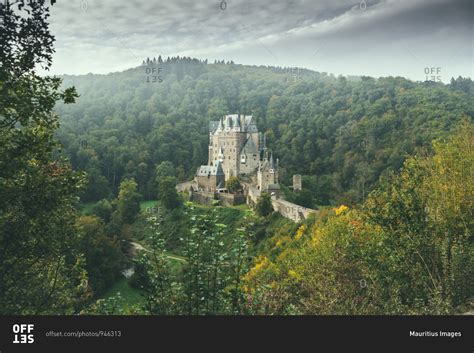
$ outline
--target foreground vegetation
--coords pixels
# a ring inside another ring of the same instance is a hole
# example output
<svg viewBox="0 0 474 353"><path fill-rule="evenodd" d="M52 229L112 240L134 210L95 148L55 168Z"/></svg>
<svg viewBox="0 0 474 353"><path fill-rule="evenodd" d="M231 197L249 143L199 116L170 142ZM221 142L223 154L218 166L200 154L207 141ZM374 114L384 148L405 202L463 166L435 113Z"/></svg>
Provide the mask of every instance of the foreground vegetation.
<svg viewBox="0 0 474 353"><path fill-rule="evenodd" d="M98 313L181 314L450 314L465 311L474 296L474 188L472 181L474 173L474 127L466 121L447 141L434 141L434 154L420 154L407 160L401 172L389 176L371 193L363 204L354 208L343 205L322 211L319 219L311 218L297 225L274 215L237 217L226 235L226 226L220 223L232 209L220 208L196 208L190 204L184 208L186 226L178 232L186 261L179 271L173 270L165 250L170 234L168 226L175 223L159 214L148 219L155 225L148 241L153 251L142 256L136 264L138 269L131 282L144 293L145 303L111 310L117 298L111 298L92 307ZM262 225L266 231L260 238L255 234Z"/></svg>
<svg viewBox="0 0 474 353"><path fill-rule="evenodd" d="M244 277L243 290L247 293L253 312L269 314L443 314L459 312L474 296L474 147L474 130L472 124L467 123L459 127L458 133L446 141L435 141L433 156L419 155L407 160L400 174L388 176L360 207L352 209L342 205L310 225L303 225L294 233L281 233L267 240L271 247L254 261L254 265Z"/></svg>

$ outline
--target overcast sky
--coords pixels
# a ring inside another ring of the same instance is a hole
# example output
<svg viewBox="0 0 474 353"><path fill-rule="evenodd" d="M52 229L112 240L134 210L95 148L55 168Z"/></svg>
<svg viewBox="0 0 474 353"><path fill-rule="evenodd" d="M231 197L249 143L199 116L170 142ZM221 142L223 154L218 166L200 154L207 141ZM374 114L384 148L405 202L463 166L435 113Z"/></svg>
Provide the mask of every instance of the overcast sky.
<svg viewBox="0 0 474 353"><path fill-rule="evenodd" d="M402 76L417 80L426 80L425 68L439 68L438 76L446 82L453 76L473 76L473 0L378 0L364 1L332 0L188 0L59 0L51 9L51 31L56 37L56 52L51 73L65 74L108 73L138 66L144 58L156 56L188 56L200 58L232 60L237 63L246 64L302 67L338 75Z"/></svg>

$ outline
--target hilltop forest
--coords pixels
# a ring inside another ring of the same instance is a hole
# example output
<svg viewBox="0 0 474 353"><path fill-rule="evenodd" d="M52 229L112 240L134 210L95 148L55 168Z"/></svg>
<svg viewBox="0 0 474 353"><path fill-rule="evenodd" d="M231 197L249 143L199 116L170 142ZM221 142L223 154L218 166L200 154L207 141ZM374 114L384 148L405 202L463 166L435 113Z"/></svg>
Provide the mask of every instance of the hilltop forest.
<svg viewBox="0 0 474 353"><path fill-rule="evenodd" d="M138 185L138 192L146 199L156 199L156 166L163 162L170 161L178 181L191 180L199 164L207 164L208 123L230 113L251 114L256 117L259 129L266 133L268 146L280 160L280 175L282 183L288 185L294 173L302 174L304 191L296 201L308 207L341 203L354 204L362 201L381 177L399 169L407 157L421 147L429 147L433 139L447 136L461 119L473 116L472 80L460 78L453 79L450 85L430 82L415 83L400 77L375 78L365 77L350 79L300 69L246 66L220 61L213 64L195 59L174 57L163 60L159 57L146 61L139 67L122 72L105 75L64 76L63 87L75 86L80 97L74 105L59 104L56 109L61 118L61 126L56 136L63 146L64 155L70 158L73 168L88 172L88 184L82 196L83 201L96 201L116 194L121 180L133 177Z"/></svg>

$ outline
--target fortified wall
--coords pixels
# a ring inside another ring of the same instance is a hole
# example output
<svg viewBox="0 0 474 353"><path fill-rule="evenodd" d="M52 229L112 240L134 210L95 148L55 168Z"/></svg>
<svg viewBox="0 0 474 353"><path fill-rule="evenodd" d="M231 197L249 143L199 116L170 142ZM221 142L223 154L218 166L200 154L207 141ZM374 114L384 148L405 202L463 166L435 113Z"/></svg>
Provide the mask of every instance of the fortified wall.
<svg viewBox="0 0 474 353"><path fill-rule="evenodd" d="M307 218L311 214L318 214L319 211L301 206L287 201L276 196L272 196L271 198L274 211L278 212L284 217L293 220L294 222L298 222L303 220ZM247 203L250 207L254 208L258 200L261 195L260 191L250 184L245 184L248 191L247 196Z"/></svg>

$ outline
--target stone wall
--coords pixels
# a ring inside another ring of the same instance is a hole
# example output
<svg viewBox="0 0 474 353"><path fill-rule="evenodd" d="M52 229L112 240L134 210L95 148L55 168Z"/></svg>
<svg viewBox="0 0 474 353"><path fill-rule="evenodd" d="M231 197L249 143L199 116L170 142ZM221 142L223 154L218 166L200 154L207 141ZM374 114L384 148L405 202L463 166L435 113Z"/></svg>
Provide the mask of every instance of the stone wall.
<svg viewBox="0 0 474 353"><path fill-rule="evenodd" d="M303 207L287 201L280 198L272 197L272 204L275 211L279 213L284 217L292 220L296 222L300 221L307 218L311 213L317 214L319 211ZM246 189L248 190L247 197L247 203L250 207L254 208L260 196L260 191L256 189L253 185L246 184Z"/></svg>
<svg viewBox="0 0 474 353"><path fill-rule="evenodd" d="M176 188L178 192L183 192L188 191L192 188L191 187L196 190L197 188L197 184L195 180L191 181L180 183L176 185Z"/></svg>
<svg viewBox="0 0 474 353"><path fill-rule="evenodd" d="M297 222L305 219L312 213L318 214L318 210L311 209L294 204L282 199L272 198L272 204L275 211L280 213L283 216Z"/></svg>
<svg viewBox="0 0 474 353"><path fill-rule="evenodd" d="M228 206L232 206L244 203L245 202L252 208L254 208L260 196L260 191L250 184L244 183L246 192L245 194L233 194L202 192L190 192L190 201L205 205L213 205L214 200L218 199L221 205ZM293 220L294 222L298 222L304 220L311 214L318 214L319 211L294 204L283 199L275 197L272 197L272 203L274 211L279 213L284 217Z"/></svg>
<svg viewBox="0 0 474 353"><path fill-rule="evenodd" d="M245 196L242 194L231 194L219 193L218 195L217 193L219 200L220 200L222 205L227 206L233 206L245 203Z"/></svg>
<svg viewBox="0 0 474 353"><path fill-rule="evenodd" d="M204 205L212 205L215 199L214 197L214 193L202 192L190 192L189 195L189 201L195 202Z"/></svg>
<svg viewBox="0 0 474 353"><path fill-rule="evenodd" d="M226 206L233 206L245 203L245 196L242 194L228 194L222 193L200 192L189 192L190 197L189 200L200 204L207 205L212 205L215 200L219 200L221 205Z"/></svg>

